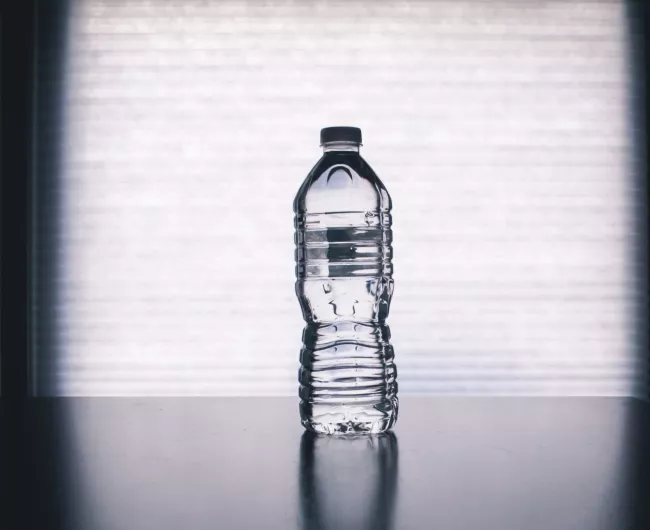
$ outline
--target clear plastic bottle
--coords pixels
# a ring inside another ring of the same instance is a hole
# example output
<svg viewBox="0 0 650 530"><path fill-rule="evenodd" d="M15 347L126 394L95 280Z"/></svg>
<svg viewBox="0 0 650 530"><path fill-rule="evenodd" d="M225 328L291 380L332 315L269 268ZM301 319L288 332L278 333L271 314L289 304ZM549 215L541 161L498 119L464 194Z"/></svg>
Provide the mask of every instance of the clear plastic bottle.
<svg viewBox="0 0 650 530"><path fill-rule="evenodd" d="M303 425L310 431L329 434L379 433L390 429L396 421L398 409L396 374L393 348L389 343L390 331L385 323L393 291L392 262L391 200L386 188L359 153L361 130L353 127L330 127L321 130L321 144L325 152L301 186L294 201L295 227L296 291L306 323L300 359L300 412Z"/></svg>

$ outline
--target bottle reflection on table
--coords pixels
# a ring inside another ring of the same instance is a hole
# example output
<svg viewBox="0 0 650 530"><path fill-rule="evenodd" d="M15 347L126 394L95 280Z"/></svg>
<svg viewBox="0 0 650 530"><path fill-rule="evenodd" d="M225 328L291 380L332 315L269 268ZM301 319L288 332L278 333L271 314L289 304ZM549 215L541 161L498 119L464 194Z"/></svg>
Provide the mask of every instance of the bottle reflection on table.
<svg viewBox="0 0 650 530"><path fill-rule="evenodd" d="M397 438L392 432L374 435L344 436L329 436L305 432L301 438L300 455L300 475L299 479L302 528L325 530L391 530L397 486L398 456Z"/></svg>

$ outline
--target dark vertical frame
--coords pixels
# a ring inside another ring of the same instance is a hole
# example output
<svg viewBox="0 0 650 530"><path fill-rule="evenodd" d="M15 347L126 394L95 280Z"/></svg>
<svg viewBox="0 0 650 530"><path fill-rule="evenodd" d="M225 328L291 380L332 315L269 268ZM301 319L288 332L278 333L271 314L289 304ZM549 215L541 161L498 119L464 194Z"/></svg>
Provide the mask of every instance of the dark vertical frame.
<svg viewBox="0 0 650 530"><path fill-rule="evenodd" d="M33 129L35 26L35 0L23 0L16 2L7 2L2 13L2 239L1 265L2 269L1 349L2 375L2 397L21 398L29 395L30 287L31 201L33 158Z"/></svg>
<svg viewBox="0 0 650 530"><path fill-rule="evenodd" d="M65 69L67 53L67 25L70 14L68 0L47 1L41 0L37 2L36 25L36 47L35 60L36 86L34 102L35 114L34 124L35 136L33 183L31 200L33 205L31 293L33 300L31 333L33 349L30 368L31 382L30 390L32 395L58 395L58 380L50 374L58 374L60 347L58 313L57 309L60 305L60 293L57 287L61 269L59 250L61 246L61 204L63 193L61 182L61 167L65 138Z"/></svg>
<svg viewBox="0 0 650 530"><path fill-rule="evenodd" d="M0 358L2 365L2 397L20 398L34 395L40 386L33 352L37 350L46 363L56 363L55 289L40 289L40 285L53 286L58 271L57 240L59 222L59 177L62 135L63 85L68 0L20 0L3 12L2 73L3 86L2 103L3 128L2 253L2 322Z"/></svg>
<svg viewBox="0 0 650 530"><path fill-rule="evenodd" d="M632 169L634 176L633 196L630 200L634 207L634 235L636 239L632 261L635 292L635 312L634 345L644 373L639 375L639 387L636 395L650 400L650 353L647 324L650 312L648 306L648 207L649 201L648 190L647 143L648 122L647 111L647 70L648 44L647 40L649 6L647 0L627 0L626 6L629 40L629 62L631 74L630 92L628 96L628 115L632 138Z"/></svg>

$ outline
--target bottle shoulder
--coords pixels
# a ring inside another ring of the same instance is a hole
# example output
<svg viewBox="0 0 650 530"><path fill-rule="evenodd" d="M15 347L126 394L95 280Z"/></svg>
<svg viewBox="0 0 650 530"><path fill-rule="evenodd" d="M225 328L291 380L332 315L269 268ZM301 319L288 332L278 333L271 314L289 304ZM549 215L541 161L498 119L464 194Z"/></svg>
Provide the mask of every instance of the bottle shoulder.
<svg viewBox="0 0 650 530"><path fill-rule="evenodd" d="M295 214L340 212L351 211L366 211L389 212L392 207L391 199L385 186L368 163L358 153L340 152L330 152L324 154L317 162L307 176L300 188L294 200L294 210Z"/></svg>

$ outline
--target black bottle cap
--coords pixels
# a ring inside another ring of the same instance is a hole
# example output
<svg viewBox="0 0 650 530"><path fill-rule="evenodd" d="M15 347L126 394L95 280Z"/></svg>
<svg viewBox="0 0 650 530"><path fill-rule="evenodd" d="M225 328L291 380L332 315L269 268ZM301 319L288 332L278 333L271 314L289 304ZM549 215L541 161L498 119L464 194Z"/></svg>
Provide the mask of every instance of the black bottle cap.
<svg viewBox="0 0 650 530"><path fill-rule="evenodd" d="M358 127L337 126L324 128L320 131L320 143L321 145L332 142L352 142L360 145L362 141L361 131Z"/></svg>

